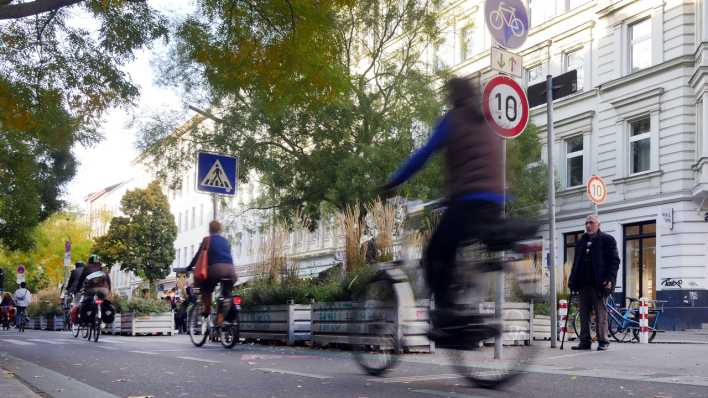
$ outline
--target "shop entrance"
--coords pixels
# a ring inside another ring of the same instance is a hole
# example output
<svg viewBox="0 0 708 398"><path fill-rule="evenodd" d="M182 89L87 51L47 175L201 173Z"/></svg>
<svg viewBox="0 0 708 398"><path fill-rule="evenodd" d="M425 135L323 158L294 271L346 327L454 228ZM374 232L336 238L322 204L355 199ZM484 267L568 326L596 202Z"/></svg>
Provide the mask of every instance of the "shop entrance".
<svg viewBox="0 0 708 398"><path fill-rule="evenodd" d="M635 298L646 297L650 299L656 299L656 221L644 222L624 225L624 273L624 292L625 296Z"/></svg>

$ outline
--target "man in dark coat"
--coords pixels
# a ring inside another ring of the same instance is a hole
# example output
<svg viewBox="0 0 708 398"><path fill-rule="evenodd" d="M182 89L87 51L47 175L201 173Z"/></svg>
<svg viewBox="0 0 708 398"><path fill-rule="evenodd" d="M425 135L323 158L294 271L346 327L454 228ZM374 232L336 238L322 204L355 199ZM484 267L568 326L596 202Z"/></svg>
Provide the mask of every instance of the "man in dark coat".
<svg viewBox="0 0 708 398"><path fill-rule="evenodd" d="M598 351L606 351L609 346L608 337L608 314L605 306L608 295L614 290L620 260L615 239L610 235L600 231L600 222L597 216L589 215L586 219L585 224L586 232L576 244L574 260L568 283L571 292L576 292L580 299L580 316L581 324L580 343L571 349L578 350L591 350L590 320L591 312L595 312L597 329Z"/></svg>

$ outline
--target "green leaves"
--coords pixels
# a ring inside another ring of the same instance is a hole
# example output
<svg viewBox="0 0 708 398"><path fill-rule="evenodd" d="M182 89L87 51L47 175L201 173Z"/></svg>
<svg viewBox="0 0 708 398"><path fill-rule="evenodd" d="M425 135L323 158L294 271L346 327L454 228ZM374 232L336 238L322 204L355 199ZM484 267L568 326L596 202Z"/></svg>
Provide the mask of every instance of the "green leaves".
<svg viewBox="0 0 708 398"><path fill-rule="evenodd" d="M513 216L526 217L538 216L547 197L548 183L548 169L546 164L542 162L541 157L542 146L539 141L538 128L530 123L522 135L512 140L507 140L507 183L511 188L512 201L507 206L507 213Z"/></svg>
<svg viewBox="0 0 708 398"><path fill-rule="evenodd" d="M76 173L76 163L70 148L76 143L89 146L101 138L97 130L104 112L112 107L130 104L138 94L138 90L120 68L133 58L133 51L166 34L166 20L144 2L88 0L71 7L61 7L25 18L0 20L0 243L12 249L25 249L31 246L31 230L42 220L63 206L59 199L63 187ZM71 18L71 12L80 8L88 11L98 22L92 32L90 23L79 27Z"/></svg>
<svg viewBox="0 0 708 398"><path fill-rule="evenodd" d="M121 200L121 210L126 217L113 217L107 234L97 239L94 249L109 265L120 264L122 269L135 272L140 277L152 281L166 277L170 271L170 266L174 259L175 255L173 243L177 235L177 228L166 197L163 193L160 184L156 181L149 184L147 188L128 191Z"/></svg>

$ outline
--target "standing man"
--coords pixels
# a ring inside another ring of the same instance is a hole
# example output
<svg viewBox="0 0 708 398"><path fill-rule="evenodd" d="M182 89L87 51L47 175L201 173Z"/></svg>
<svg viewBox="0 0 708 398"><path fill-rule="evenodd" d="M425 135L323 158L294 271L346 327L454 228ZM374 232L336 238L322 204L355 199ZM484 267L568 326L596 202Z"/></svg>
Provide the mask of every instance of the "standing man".
<svg viewBox="0 0 708 398"><path fill-rule="evenodd" d="M593 310L596 315L596 321L598 346L597 351L604 351L609 348L608 333L608 316L605 306L608 296L614 289L620 261L616 241L612 236L601 231L599 218L593 214L586 217L585 226L586 232L576 244L574 260L568 283L570 290L578 295L580 299L580 309L581 331L579 345L572 347L573 350L591 350L590 319Z"/></svg>

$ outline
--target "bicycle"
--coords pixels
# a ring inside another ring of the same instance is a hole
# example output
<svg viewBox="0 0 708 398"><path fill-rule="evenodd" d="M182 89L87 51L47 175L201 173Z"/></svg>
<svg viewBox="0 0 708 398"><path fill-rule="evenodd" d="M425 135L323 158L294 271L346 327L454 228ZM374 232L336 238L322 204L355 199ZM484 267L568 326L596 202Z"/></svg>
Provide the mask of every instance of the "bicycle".
<svg viewBox="0 0 708 398"><path fill-rule="evenodd" d="M239 341L240 337L239 314L241 302L241 297L238 295L231 297L230 292L224 292L222 286L221 293L217 299L216 315L204 316L205 313L202 302L198 297L200 292L200 288L193 288L193 293L197 300L192 304L188 310L188 317L187 322L190 339L193 344L198 347L203 346L208 337L213 341L219 340L223 347L229 349L233 348ZM215 317L222 313L225 307L224 302L227 299L232 300L231 310L228 314L224 314L224 320L221 326L215 325ZM224 281L230 281L227 279L221 279L222 285ZM211 315L215 311L210 311Z"/></svg>
<svg viewBox="0 0 708 398"><path fill-rule="evenodd" d="M72 323L72 335L77 339L83 330L82 338L86 338L89 341L97 342L101 333L101 327L102 311L101 306L104 300L95 295L91 299L84 302L84 297L82 296L81 301L84 306L88 306L83 311L85 314L87 319L82 319L81 313L83 309L79 309L79 316L76 323Z"/></svg>
<svg viewBox="0 0 708 398"><path fill-rule="evenodd" d="M25 307L16 307L15 323L19 333L23 333L25 331L27 320L25 315L26 309Z"/></svg>
<svg viewBox="0 0 708 398"><path fill-rule="evenodd" d="M481 301L487 298L486 292L495 273L507 271L506 260L492 253L512 249L516 241L522 240L535 234L537 227L506 221L500 225L488 227L490 233L484 236L493 236L495 240L484 245L468 246L464 257L468 254L471 246L474 261L463 261L457 267L453 285L449 287L454 293L456 308L462 308L453 325L441 328L450 337L436 340L436 348L448 349L454 369L468 380L484 388L494 388L512 379L522 373L537 351L533 346L508 347L504 360L488 364L490 352L485 352L484 344L493 338L505 338L504 333L514 332L514 324L504 325L502 320L495 319L493 314L483 314ZM400 262L378 264L377 269L365 283L364 289L354 297L352 319L356 321L349 332L349 342L353 351L355 360L366 373L379 377L398 363L398 356L404 349L406 341L406 331L413 327L406 322L416 318L415 297L411 283Z"/></svg>
<svg viewBox="0 0 708 398"><path fill-rule="evenodd" d="M517 37L522 37L525 30L523 22L518 18L516 16L516 9L513 7L504 7L501 2L497 9L490 12L489 17L489 22L495 30L499 30L504 26L509 27L513 35Z"/></svg>
<svg viewBox="0 0 708 398"><path fill-rule="evenodd" d="M616 342L624 342L629 341L628 338L631 332L632 337L632 341L639 341L639 300L634 298L628 297L630 305L622 308L618 308L611 294L606 301L605 308L608 313L608 332ZM656 335L657 331L656 327L661 314L663 313L663 306L666 301L660 300L648 300L648 304L653 304L653 308L649 309L649 342L653 341ZM577 337L580 329L575 326L580 324L579 312L576 312L573 321L572 326ZM591 323L591 336L595 339L595 323L593 315Z"/></svg>

